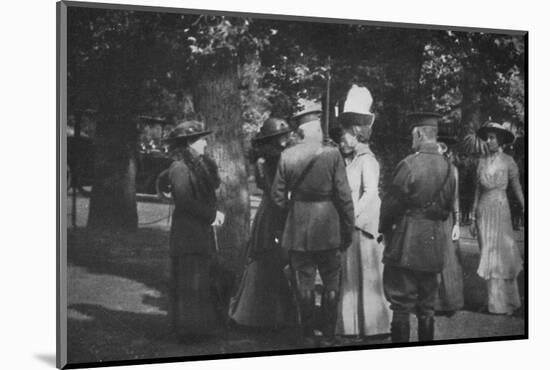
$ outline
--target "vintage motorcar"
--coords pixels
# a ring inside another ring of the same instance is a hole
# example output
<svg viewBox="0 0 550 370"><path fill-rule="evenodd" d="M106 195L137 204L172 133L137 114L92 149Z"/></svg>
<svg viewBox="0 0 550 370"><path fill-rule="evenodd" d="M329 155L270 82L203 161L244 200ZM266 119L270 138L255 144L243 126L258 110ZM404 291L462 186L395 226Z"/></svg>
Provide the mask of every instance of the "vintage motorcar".
<svg viewBox="0 0 550 370"><path fill-rule="evenodd" d="M81 194L90 195L93 182L94 164L94 150L93 139L85 136L67 136L67 189L73 188L78 190ZM136 181L136 192L146 194L156 195L158 182L157 179L160 173L169 168L173 160L164 152L160 150L145 150L141 148L137 150L136 159L137 168Z"/></svg>

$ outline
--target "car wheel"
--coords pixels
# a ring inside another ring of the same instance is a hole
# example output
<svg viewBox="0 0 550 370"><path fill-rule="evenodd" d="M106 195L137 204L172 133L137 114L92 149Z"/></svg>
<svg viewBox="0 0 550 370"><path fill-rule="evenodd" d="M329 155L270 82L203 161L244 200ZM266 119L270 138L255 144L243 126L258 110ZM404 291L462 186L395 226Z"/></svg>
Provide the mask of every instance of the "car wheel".
<svg viewBox="0 0 550 370"><path fill-rule="evenodd" d="M158 175L156 179L155 184L156 193L159 199L167 200L171 201L173 199L172 197L170 185L168 179L168 170L164 170Z"/></svg>

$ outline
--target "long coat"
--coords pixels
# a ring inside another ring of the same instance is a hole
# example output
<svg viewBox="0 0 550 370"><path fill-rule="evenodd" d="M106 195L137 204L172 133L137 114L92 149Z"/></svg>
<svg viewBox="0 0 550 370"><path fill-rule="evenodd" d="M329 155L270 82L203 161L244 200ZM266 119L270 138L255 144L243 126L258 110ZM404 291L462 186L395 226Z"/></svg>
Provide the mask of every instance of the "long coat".
<svg viewBox="0 0 550 370"><path fill-rule="evenodd" d="M213 242L211 224L215 219L217 207L216 195L214 190L200 185L196 174L187 166L183 160L179 160L172 163L168 174L171 185L175 208L173 215L170 238L170 251L172 255L176 255L193 254L197 255L212 254L215 248Z"/></svg>
<svg viewBox="0 0 550 370"><path fill-rule="evenodd" d="M263 191L262 198L252 225L250 241L248 245L247 257L251 258L255 258L267 251L279 247L276 240L281 237L282 230L284 226L284 211L274 203L271 197L271 188L277 168L280 155L261 159L256 161L254 165L254 170L257 187Z"/></svg>
<svg viewBox="0 0 550 370"><path fill-rule="evenodd" d="M286 150L282 154L272 187L272 199L279 207L288 209L282 241L283 248L294 251L315 251L337 249L348 245L352 240L354 220L354 212L350 189L347 179L344 162L338 150L333 147L324 146L320 143L309 141L304 141ZM289 193L300 175L314 156L317 156L316 162L297 189L292 194L307 194L326 198L321 201L303 201L299 200L289 201Z"/></svg>
<svg viewBox="0 0 550 370"><path fill-rule="evenodd" d="M379 221L381 200L379 196L378 185L380 166L374 155L368 145L360 143L358 145L354 159L348 164L347 169L348 182L352 191L352 198L354 202L355 216L355 227L369 234L375 238L378 236Z"/></svg>
<svg viewBox="0 0 550 370"><path fill-rule="evenodd" d="M385 234L386 244L383 261L385 264L407 268L416 271L441 272L443 264L443 247L446 242L447 235L443 220L433 219L428 218L422 208L429 202L433 200L434 195L446 179L450 165L439 152L436 142L421 145L418 152L407 157L398 164L391 186L382 202L380 224L380 230ZM455 193L456 179L451 168L450 177L441 191L437 203L443 208L451 212Z"/></svg>

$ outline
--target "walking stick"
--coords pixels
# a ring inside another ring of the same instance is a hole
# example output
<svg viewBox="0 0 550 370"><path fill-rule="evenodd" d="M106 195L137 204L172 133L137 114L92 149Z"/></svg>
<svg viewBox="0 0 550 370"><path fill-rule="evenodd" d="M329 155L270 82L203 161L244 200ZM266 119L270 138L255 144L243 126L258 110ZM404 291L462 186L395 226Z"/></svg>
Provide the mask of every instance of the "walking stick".
<svg viewBox="0 0 550 370"><path fill-rule="evenodd" d="M213 236L215 248L216 254L220 253L219 252L219 247L217 234L217 230L216 226L212 226Z"/></svg>

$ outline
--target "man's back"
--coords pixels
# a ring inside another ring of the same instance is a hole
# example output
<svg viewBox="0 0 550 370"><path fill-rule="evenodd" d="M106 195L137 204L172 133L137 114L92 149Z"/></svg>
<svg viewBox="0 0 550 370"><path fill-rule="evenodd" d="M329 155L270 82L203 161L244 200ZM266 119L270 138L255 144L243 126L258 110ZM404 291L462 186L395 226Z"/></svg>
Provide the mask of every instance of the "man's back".
<svg viewBox="0 0 550 370"><path fill-rule="evenodd" d="M450 214L456 182L452 169L447 161L437 150L437 143L423 145L418 152L409 156L399 163L392 182L390 190L383 199L381 214L381 228L388 237L384 258L385 263L409 268L420 271L440 271L443 262L441 246L446 235L443 228L443 221L430 215L426 208L428 203L435 201L442 210L448 209L447 215Z"/></svg>
<svg viewBox="0 0 550 370"><path fill-rule="evenodd" d="M341 247L342 239L351 238L351 233L353 229L353 205L345 171L345 165L337 149L330 147L323 146L319 143L306 141L286 150L282 155L272 189L272 196L274 201L278 206L289 209L283 237L283 247L292 250L302 251L336 249ZM299 185L294 189L295 184L313 158L316 160ZM290 191L292 200L288 200Z"/></svg>

